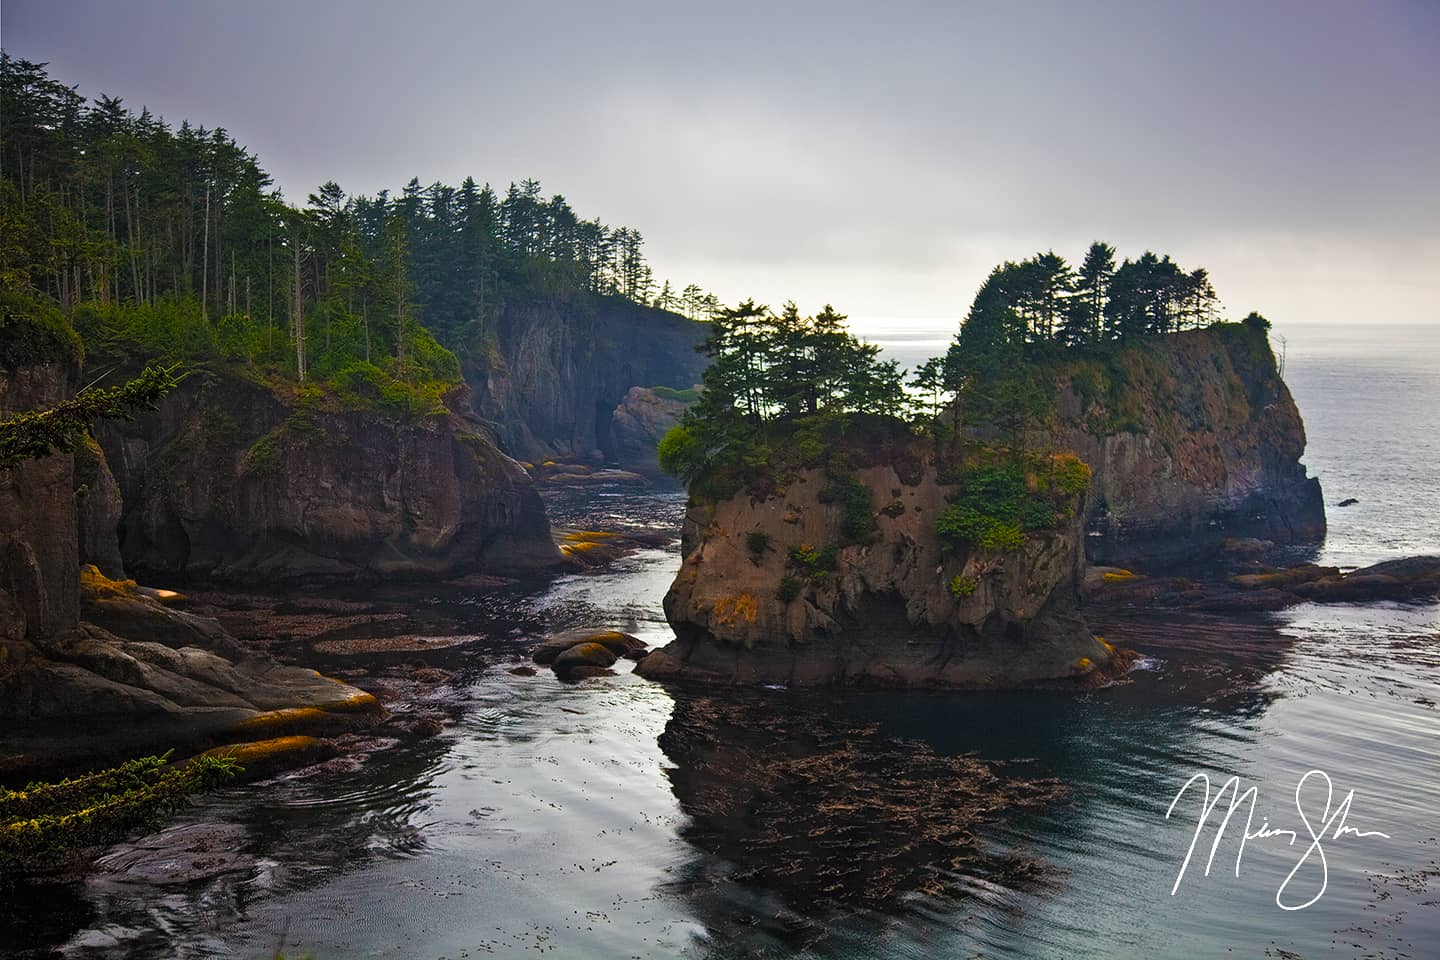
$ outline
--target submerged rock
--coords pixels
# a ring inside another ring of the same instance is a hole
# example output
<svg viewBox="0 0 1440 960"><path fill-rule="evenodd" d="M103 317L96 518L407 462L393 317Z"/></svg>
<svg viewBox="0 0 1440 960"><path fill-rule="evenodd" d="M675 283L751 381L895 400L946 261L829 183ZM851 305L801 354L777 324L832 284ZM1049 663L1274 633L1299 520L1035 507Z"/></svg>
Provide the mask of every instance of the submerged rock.
<svg viewBox="0 0 1440 960"><path fill-rule="evenodd" d="M565 669L557 669L557 674L562 681L573 683L582 680L616 675L614 670L597 665L587 664L583 664Z"/></svg>

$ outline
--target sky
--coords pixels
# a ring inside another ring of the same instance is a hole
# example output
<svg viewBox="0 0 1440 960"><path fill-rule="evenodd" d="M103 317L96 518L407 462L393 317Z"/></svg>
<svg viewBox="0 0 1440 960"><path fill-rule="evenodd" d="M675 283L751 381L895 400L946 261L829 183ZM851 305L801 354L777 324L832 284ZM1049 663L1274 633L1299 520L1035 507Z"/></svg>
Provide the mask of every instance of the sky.
<svg viewBox="0 0 1440 960"><path fill-rule="evenodd" d="M1232 318L1257 309L1278 323L1440 322L1433 286L1440 277L1440 4L1371 2L903 3L518 2L191 0L0 0L0 42L11 55L50 63L52 75L91 95L112 94L171 119L223 127L254 152L293 202L331 179L353 194L473 175L498 187L532 176L584 215L640 229L657 278L701 285L729 303L750 296L775 306L791 298L807 311L831 302L860 327L952 330L994 264L1052 248L1076 263L1092 239L1108 240L1126 257L1154 248L1189 269L1204 265Z"/></svg>

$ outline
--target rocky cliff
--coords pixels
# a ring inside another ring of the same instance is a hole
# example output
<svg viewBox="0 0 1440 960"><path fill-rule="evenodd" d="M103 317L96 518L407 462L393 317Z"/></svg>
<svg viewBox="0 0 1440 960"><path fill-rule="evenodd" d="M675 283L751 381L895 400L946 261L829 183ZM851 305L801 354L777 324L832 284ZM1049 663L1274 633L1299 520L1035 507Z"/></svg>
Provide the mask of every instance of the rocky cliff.
<svg viewBox="0 0 1440 960"><path fill-rule="evenodd" d="M1089 555L1096 562L1126 564L1144 560L1192 556L1233 537L1256 537L1283 543L1314 541L1324 537L1325 519L1319 480L1308 477L1300 459L1307 443L1302 418L1278 370L1264 331L1241 324L1225 324L1139 343L1101 361L1080 361L1059 365L1055 381L1056 444L1074 451L1092 467L1094 478L1087 513Z"/></svg>
<svg viewBox="0 0 1440 960"><path fill-rule="evenodd" d="M71 454L58 454L23 462L9 470L0 469L0 639L15 641L52 636L73 628L79 617L78 577L80 550L75 518L73 479L75 466ZM48 407L71 396L79 384L79 350L66 356L58 352L44 362L18 366L0 362L0 419L25 411Z"/></svg>
<svg viewBox="0 0 1440 960"><path fill-rule="evenodd" d="M579 302L523 301L504 304L498 309L480 343L470 348L463 363L464 375L473 392L476 410L495 427L502 448L512 456L537 463L550 459L588 459L597 450L604 459L619 459L611 432L612 415L632 386L687 388L698 382L706 360L694 349L704 337L704 326L672 313L610 298Z"/></svg>
<svg viewBox="0 0 1440 960"><path fill-rule="evenodd" d="M683 563L664 603L677 640L640 663L647 676L742 682L825 683L862 680L905 685L1012 686L1092 675L1123 665L1125 657L1088 632L1077 605L1088 549L1101 559L1198 553L1228 537L1266 535L1272 540L1303 541L1324 534L1319 486L1298 461L1304 447L1304 428L1261 330L1228 324L1127 347L1107 356L1055 361L1042 368L1042 381L1054 385L1046 446L1060 454L1019 454L1025 475L1012 474L1008 494L997 493L1006 465L975 461L998 453L984 427L952 441L862 442L843 459L856 467L838 492L834 467L812 466L769 484L718 497L692 495L684 528ZM946 511L960 508L971 532L1008 511L1024 521L996 531L988 548L937 534L936 520ZM1067 503L1052 490L1056 475L1088 463L1088 484ZM771 438L769 450L780 452L804 445Z"/></svg>
<svg viewBox="0 0 1440 960"><path fill-rule="evenodd" d="M839 479L829 467L803 468L767 496L748 491L718 502L692 497L683 529L683 564L665 599L665 611L678 639L640 662L638 671L647 676L796 684L863 682L907 686L1007 687L1084 677L1111 664L1116 654L1091 634L1075 610L1083 560L1080 494L1056 497L1053 528L1033 532L1014 550L958 549L943 543L935 525L957 487L942 480L932 444L912 437L867 459L858 451L847 459L853 468ZM857 489L867 531L854 542Z"/></svg>
<svg viewBox="0 0 1440 960"><path fill-rule="evenodd" d="M657 445L667 432L678 423L688 407L698 396L699 387L683 390L661 387L637 387L631 388L613 411L610 429L610 455L623 466L652 479L665 477L658 462Z"/></svg>
<svg viewBox="0 0 1440 960"><path fill-rule="evenodd" d="M313 672L248 653L213 620L169 608L157 599L165 594L108 578L96 566L81 567L82 556L120 573L116 536L119 502L101 451L91 443L75 454L57 453L0 472L0 776L120 753L263 739L283 734L328 732L347 727L381 710L372 696ZM0 351L0 417L48 406L70 397L79 385L78 353L21 365Z"/></svg>
<svg viewBox="0 0 1440 960"><path fill-rule="evenodd" d="M446 399L446 407L421 414L388 414L282 384L264 384L234 373L203 371L191 376L158 410L131 423L107 424L99 436L125 505L119 526L121 554L130 573L167 581L242 576L265 579L339 579L525 572L559 563L542 503L523 467L499 451L484 426L470 413L463 388Z"/></svg>

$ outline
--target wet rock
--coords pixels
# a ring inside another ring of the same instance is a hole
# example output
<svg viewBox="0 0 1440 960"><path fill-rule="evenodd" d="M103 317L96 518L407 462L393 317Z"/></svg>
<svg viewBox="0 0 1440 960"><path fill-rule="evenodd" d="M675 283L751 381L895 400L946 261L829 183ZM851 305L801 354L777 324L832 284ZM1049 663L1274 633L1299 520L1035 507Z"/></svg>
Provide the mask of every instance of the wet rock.
<svg viewBox="0 0 1440 960"><path fill-rule="evenodd" d="M584 666L607 668L613 665L618 658L612 650L603 644L596 642L585 642L570 647L559 654L552 663L556 671L569 670Z"/></svg>
<svg viewBox="0 0 1440 960"><path fill-rule="evenodd" d="M1244 557L1260 556L1276 548L1275 541L1255 538L1229 538L1222 542L1222 549L1228 554Z"/></svg>
<svg viewBox="0 0 1440 960"><path fill-rule="evenodd" d="M1243 589L1291 589L1298 585L1322 579L1339 577L1340 571L1338 567L1330 567L1313 564L1303 564L1290 568L1273 570L1261 573L1237 575L1230 578L1232 584Z"/></svg>
<svg viewBox="0 0 1440 960"><path fill-rule="evenodd" d="M517 676L532 677L538 673L535 668L527 665L521 665L510 669L509 673Z"/></svg>
<svg viewBox="0 0 1440 960"><path fill-rule="evenodd" d="M1298 585L1292 589L1301 597L1319 602L1346 602L1380 600L1412 600L1429 598L1440 595L1440 556L1419 556L1383 562L1340 576L1326 578Z"/></svg>
<svg viewBox="0 0 1440 960"><path fill-rule="evenodd" d="M406 653L425 652L450 648L473 642L481 638L474 635L432 636L403 635L391 637L367 637L319 641L313 644L313 649L319 652L332 655L365 655L379 653Z"/></svg>
<svg viewBox="0 0 1440 960"><path fill-rule="evenodd" d="M234 824L197 823L167 828L137 841L117 845L96 862L97 882L149 886L181 886L231 873L245 873L253 869L256 862L252 855L242 852L249 837L244 827Z"/></svg>
<svg viewBox="0 0 1440 960"><path fill-rule="evenodd" d="M1307 564L1234 575L1224 581L1198 582L1177 578L1134 577L1110 582L1107 578L1089 578L1085 593L1086 602L1103 607L1146 606L1216 611L1273 611L1307 601L1320 602L1416 601L1440 596L1440 557L1421 556L1388 561L1344 574L1336 567Z"/></svg>
<svg viewBox="0 0 1440 960"><path fill-rule="evenodd" d="M432 737L442 733L444 726L442 719L434 716L430 716L419 719L409 725L408 730L412 735L420 737Z"/></svg>
<svg viewBox="0 0 1440 960"><path fill-rule="evenodd" d="M1359 500L1355 498L1346 498L1337 505L1339 507L1346 507L1358 504Z"/></svg>
<svg viewBox="0 0 1440 960"><path fill-rule="evenodd" d="M677 679L685 676L691 670L685 664L664 650L660 649L653 651L636 665L634 672L643 677L654 680Z"/></svg>
<svg viewBox="0 0 1440 960"><path fill-rule="evenodd" d="M577 628L560 632L549 637L536 647L532 654L534 662L544 665L552 664L564 652L575 646L588 643L598 644L610 651L617 657L645 647L643 643L633 636L619 631L589 628Z"/></svg>
<svg viewBox="0 0 1440 960"><path fill-rule="evenodd" d="M334 739L300 735L290 735L223 745L206 751L202 755L234 758L241 769L237 776L238 781L253 781L267 778L281 771L311 765L337 756L341 750Z"/></svg>
<svg viewBox="0 0 1440 960"><path fill-rule="evenodd" d="M557 668L557 674L563 681L572 683L582 680L616 675L615 671L608 668L594 665L582 665L569 668Z"/></svg>

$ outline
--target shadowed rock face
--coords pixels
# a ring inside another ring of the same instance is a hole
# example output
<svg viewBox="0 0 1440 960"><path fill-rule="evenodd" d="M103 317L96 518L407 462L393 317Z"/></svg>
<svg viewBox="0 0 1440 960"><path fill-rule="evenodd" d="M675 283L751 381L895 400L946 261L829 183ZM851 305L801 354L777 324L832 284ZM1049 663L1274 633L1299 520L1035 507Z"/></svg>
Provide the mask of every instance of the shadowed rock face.
<svg viewBox="0 0 1440 960"><path fill-rule="evenodd" d="M0 640L43 637L74 628L79 616L78 586L79 542L75 521L74 458L69 454L58 454L24 462L9 470L0 470ZM59 362L15 369L0 365L0 418L51 406L71 396L78 387L78 365Z"/></svg>
<svg viewBox="0 0 1440 960"><path fill-rule="evenodd" d="M533 301L502 304L487 333L493 345L488 351L473 350L462 366L480 415L494 425L501 447L512 456L537 463L550 459L587 458L596 450L612 460L618 457L611 431L612 414L633 386L666 386L684 390L698 382L707 360L694 349L704 337L704 326L677 315L611 298L583 303Z"/></svg>
<svg viewBox="0 0 1440 960"><path fill-rule="evenodd" d="M871 490L878 535L872 543L840 549L834 572L819 584L807 584L788 602L777 594L792 546L835 543L840 507L822 502L823 470L804 471L779 494L759 499L744 493L718 504L691 503L684 526L683 565L665 599L665 611L678 639L642 661L636 671L648 677L804 685L852 682L905 686L1011 687L1046 681L1078 679L1111 664L1115 653L1093 637L1075 610L1081 559L1079 515L1064 529L1029 535L1021 549L1005 555L943 552L934 526L952 488L938 483L934 463L924 462L917 475L884 463L855 471L856 478ZM975 582L970 595L957 598L948 585L957 574ZM750 548L755 532L763 535L768 546L758 554Z"/></svg>
<svg viewBox="0 0 1440 960"><path fill-rule="evenodd" d="M106 425L100 438L125 500L119 546L131 574L168 580L245 576L271 580L433 576L528 571L559 563L542 503L523 467L501 453L469 410L462 390L443 413L400 420L373 412L303 405L260 385L233 376L194 376L156 412L131 423Z"/></svg>
<svg viewBox="0 0 1440 960"><path fill-rule="evenodd" d="M1084 389L1084 372L1057 379L1057 444L1076 452L1094 471L1087 513L1089 559L1103 564L1186 557L1218 546L1229 537L1260 537L1284 544L1321 540L1326 528L1320 485L1299 462L1307 443L1303 422L1263 333L1235 324L1148 341L1117 360L1123 383L1123 409L1103 394Z"/></svg>
<svg viewBox="0 0 1440 960"><path fill-rule="evenodd" d="M664 476L659 465L657 451L659 442L670 429L678 423L689 405L686 401L658 394L652 387L632 387L612 413L611 434L611 453L624 467L652 478Z"/></svg>
<svg viewBox="0 0 1440 960"><path fill-rule="evenodd" d="M129 581L113 582L92 566L81 572L81 553L119 573L115 531L119 503L98 447L86 446L78 455L56 454L0 472L0 776L98 757L297 732L331 732L373 719L381 710L374 697L305 669L285 666L247 651L214 620L168 608ZM63 363L11 369L0 382L0 414L43 408L69 397L78 386L76 369Z"/></svg>

